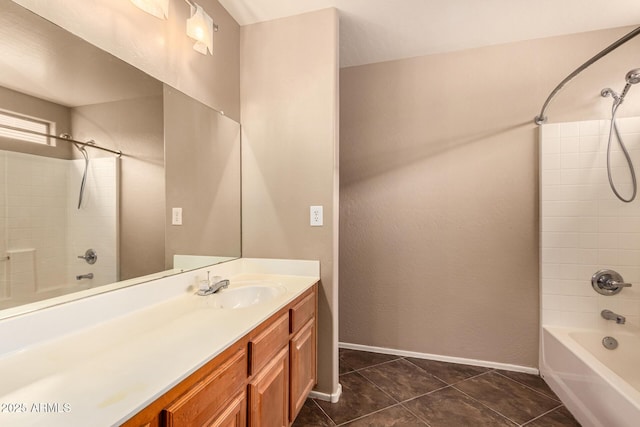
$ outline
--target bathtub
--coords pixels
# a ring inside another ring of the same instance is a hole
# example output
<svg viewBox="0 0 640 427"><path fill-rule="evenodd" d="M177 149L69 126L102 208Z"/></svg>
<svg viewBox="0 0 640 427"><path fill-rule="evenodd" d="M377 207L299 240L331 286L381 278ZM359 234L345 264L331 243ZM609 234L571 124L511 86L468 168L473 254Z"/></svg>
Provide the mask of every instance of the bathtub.
<svg viewBox="0 0 640 427"><path fill-rule="evenodd" d="M583 427L634 427L640 425L640 333L630 327L616 325L610 330L604 331L543 326L541 336L540 373L548 384ZM608 350L602 344L602 339L606 336L613 336L620 345L614 350Z"/></svg>

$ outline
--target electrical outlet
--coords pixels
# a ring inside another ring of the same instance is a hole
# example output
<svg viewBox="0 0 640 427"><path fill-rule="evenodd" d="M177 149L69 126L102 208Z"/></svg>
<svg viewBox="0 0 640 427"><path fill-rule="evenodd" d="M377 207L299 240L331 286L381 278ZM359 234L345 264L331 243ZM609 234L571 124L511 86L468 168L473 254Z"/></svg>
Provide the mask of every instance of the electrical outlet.
<svg viewBox="0 0 640 427"><path fill-rule="evenodd" d="M310 225L313 226L323 226L323 206L310 206Z"/></svg>
<svg viewBox="0 0 640 427"><path fill-rule="evenodd" d="M182 225L182 208L172 208L172 225Z"/></svg>

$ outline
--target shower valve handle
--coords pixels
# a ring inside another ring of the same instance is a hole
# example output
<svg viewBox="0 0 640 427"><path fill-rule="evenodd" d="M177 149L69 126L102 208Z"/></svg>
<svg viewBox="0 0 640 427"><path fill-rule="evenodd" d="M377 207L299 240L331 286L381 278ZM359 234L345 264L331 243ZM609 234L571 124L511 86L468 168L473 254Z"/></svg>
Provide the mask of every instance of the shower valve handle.
<svg viewBox="0 0 640 427"><path fill-rule="evenodd" d="M95 264L97 260L97 255L96 251L92 249L88 249L85 253L86 254L78 256L79 259L83 259L89 264Z"/></svg>
<svg viewBox="0 0 640 427"><path fill-rule="evenodd" d="M597 292L603 295L614 295L620 292L623 288L632 286L632 283L626 283L620 274L612 270L599 270L593 275L591 280L593 289Z"/></svg>

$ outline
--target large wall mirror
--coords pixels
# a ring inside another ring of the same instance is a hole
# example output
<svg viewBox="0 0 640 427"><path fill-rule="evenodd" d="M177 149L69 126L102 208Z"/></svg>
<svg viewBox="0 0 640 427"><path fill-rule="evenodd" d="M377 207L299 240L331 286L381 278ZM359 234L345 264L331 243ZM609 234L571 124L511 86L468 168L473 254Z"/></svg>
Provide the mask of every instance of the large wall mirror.
<svg viewBox="0 0 640 427"><path fill-rule="evenodd" d="M240 257L240 124L151 77L9 0L0 2L0 318L69 299L69 295L85 296L98 292L108 284L121 281L124 286Z"/></svg>

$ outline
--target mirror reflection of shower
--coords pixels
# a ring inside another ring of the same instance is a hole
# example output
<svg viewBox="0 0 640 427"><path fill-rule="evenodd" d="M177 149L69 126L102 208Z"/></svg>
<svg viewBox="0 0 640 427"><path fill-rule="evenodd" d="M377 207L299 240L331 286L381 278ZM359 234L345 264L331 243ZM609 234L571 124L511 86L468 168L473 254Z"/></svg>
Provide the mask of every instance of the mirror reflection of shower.
<svg viewBox="0 0 640 427"><path fill-rule="evenodd" d="M611 118L607 147L607 173L610 186L612 190L618 199L626 203L632 202L635 198L637 194L637 183L635 171L631 158L618 129L616 121L616 114L619 107L622 104L632 85L640 83L640 68L628 72L625 77L626 83L621 93L619 94L611 88L606 88L601 91L601 97L612 97L613 99ZM611 163L611 152L612 142L614 134L619 145L625 157L631 177L632 183L632 195L626 198L620 194L613 181Z"/></svg>
<svg viewBox="0 0 640 427"><path fill-rule="evenodd" d="M85 188L89 164L89 157L85 147L74 141L72 141L73 145L78 149L84 158L85 162L85 165L80 187L78 201L77 209L81 209ZM65 139L72 140L71 134L64 133L59 136ZM94 145L96 141L92 140L88 140L86 144Z"/></svg>

